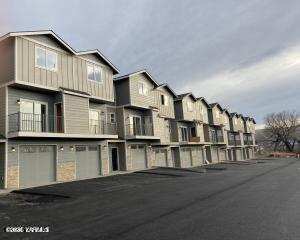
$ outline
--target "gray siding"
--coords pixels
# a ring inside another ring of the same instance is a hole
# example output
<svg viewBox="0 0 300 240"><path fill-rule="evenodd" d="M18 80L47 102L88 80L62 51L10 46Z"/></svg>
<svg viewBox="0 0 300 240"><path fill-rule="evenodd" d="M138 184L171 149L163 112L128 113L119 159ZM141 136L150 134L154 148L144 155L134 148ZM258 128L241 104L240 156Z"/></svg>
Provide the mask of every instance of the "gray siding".
<svg viewBox="0 0 300 240"><path fill-rule="evenodd" d="M116 81L114 82L116 98L116 102L117 106L120 106L130 104L130 93L129 80L127 79L128 80L124 80Z"/></svg>
<svg viewBox="0 0 300 240"><path fill-rule="evenodd" d="M154 86L152 82L143 74L139 74L130 77L130 92L131 104L135 106L141 106L139 107L149 108L149 106L153 106L154 105L154 101L153 92ZM138 89L138 83L141 82L142 82L146 84L149 90L148 95L139 94Z"/></svg>
<svg viewBox="0 0 300 240"><path fill-rule="evenodd" d="M44 40L40 44L17 36L17 80L31 84L41 86L46 88L49 87L57 89L57 88L62 87L79 91L88 92L93 98L100 98L109 101L114 101L113 80L113 73L111 68L102 64L98 64L102 70L102 75L103 83L87 80L87 63L93 64L93 62L89 62L86 58L72 55L61 48L59 49L53 49L52 46L46 48L57 53L58 61L58 68L57 72L53 71L49 71L41 68L35 67L35 47L39 46L43 47Z"/></svg>
<svg viewBox="0 0 300 240"><path fill-rule="evenodd" d="M0 135L6 136L6 87L2 87L4 88L0 88Z"/></svg>
<svg viewBox="0 0 300 240"><path fill-rule="evenodd" d="M153 94L154 96L154 106L158 108L159 110L159 114L166 116L169 118L175 118L174 110L174 106L173 97L165 88L161 88L158 90L159 89L154 90ZM161 96L162 94L167 96L168 100L168 105L162 105L161 102Z"/></svg>
<svg viewBox="0 0 300 240"><path fill-rule="evenodd" d="M178 101L174 102L174 107L175 115L176 119L181 120L183 119L183 114L182 103L181 101Z"/></svg>
<svg viewBox="0 0 300 240"><path fill-rule="evenodd" d="M80 134L88 134L89 130L89 99L87 98L76 96L65 94L64 95L64 104L65 112L64 110L65 116L64 114L65 120L65 133Z"/></svg>
<svg viewBox="0 0 300 240"><path fill-rule="evenodd" d="M5 178L5 143L0 143L0 189L3 188L4 188Z"/></svg>
<svg viewBox="0 0 300 240"><path fill-rule="evenodd" d="M9 87L8 90L8 114L11 114L16 113L20 111L20 106L17 102L18 99L22 99L38 101L47 103L48 105L48 113L49 115L53 115L54 100L55 99L52 93L52 95L51 95L44 93L33 91Z"/></svg>
<svg viewBox="0 0 300 240"><path fill-rule="evenodd" d="M117 128L119 137L122 139L126 138L125 137L125 125L124 127L125 120L124 113L124 109L122 106L121 108L117 108L116 111Z"/></svg>
<svg viewBox="0 0 300 240"><path fill-rule="evenodd" d="M15 63L14 54L14 38L10 37L12 38L8 38L0 42L0 85L15 80L14 77L14 66L15 68L14 61Z"/></svg>

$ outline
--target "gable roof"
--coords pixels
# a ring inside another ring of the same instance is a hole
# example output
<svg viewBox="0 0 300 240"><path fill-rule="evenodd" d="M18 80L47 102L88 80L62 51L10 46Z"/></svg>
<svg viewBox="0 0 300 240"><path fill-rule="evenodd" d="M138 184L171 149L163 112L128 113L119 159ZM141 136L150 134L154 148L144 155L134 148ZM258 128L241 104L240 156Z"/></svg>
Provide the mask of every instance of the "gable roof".
<svg viewBox="0 0 300 240"><path fill-rule="evenodd" d="M209 109L210 105L209 104L204 97L199 97L198 96L197 101L202 101Z"/></svg>
<svg viewBox="0 0 300 240"><path fill-rule="evenodd" d="M256 123L255 119L249 116L248 117L244 117L244 120L247 121L252 121L255 125Z"/></svg>
<svg viewBox="0 0 300 240"><path fill-rule="evenodd" d="M124 75L117 77L114 78L114 81L120 81L126 79L135 75L142 74L144 74L154 83L155 87L158 87L159 85L156 81L146 69L142 69L144 70L141 70L134 72Z"/></svg>
<svg viewBox="0 0 300 240"><path fill-rule="evenodd" d="M172 93L170 94L175 98L177 98L177 94L173 91L167 83L163 83L165 84L161 84L157 87L156 88L156 89L165 88L170 92L168 93Z"/></svg>
<svg viewBox="0 0 300 240"><path fill-rule="evenodd" d="M223 110L223 109L220 104L216 102L217 103L213 103L209 104L210 108L214 108L216 105L222 112Z"/></svg>
<svg viewBox="0 0 300 240"><path fill-rule="evenodd" d="M24 36L44 35L49 35L53 37L56 40L66 49L71 53L77 56L79 56L89 54L94 54L112 68L114 73L115 74L119 73L119 69L108 60L98 49L87 51L82 51L78 52L76 51L67 43L60 37L54 32L51 30L42 30L38 31L26 31L14 32L10 32L0 38L0 42L1 41L9 37Z"/></svg>
<svg viewBox="0 0 300 240"><path fill-rule="evenodd" d="M230 117L230 114L228 110L227 109L223 109L223 113L225 113L229 116L227 117Z"/></svg>
<svg viewBox="0 0 300 240"><path fill-rule="evenodd" d="M185 93L177 95L177 98L173 100L175 101L179 101L183 99L183 98L188 96L193 97L191 98L195 101L197 101L196 97L192 94L194 93L189 92L187 93Z"/></svg>

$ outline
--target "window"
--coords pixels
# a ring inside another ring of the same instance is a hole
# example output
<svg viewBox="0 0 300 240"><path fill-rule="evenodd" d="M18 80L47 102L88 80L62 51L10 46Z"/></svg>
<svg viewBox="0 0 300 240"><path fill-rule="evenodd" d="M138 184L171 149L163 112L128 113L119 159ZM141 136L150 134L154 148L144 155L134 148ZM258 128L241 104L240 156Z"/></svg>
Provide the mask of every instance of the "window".
<svg viewBox="0 0 300 240"><path fill-rule="evenodd" d="M188 103L187 101L187 109L189 112L193 111L193 103L189 101Z"/></svg>
<svg viewBox="0 0 300 240"><path fill-rule="evenodd" d="M217 109L216 114L216 118L219 119L219 111Z"/></svg>
<svg viewBox="0 0 300 240"><path fill-rule="evenodd" d="M93 65L88 64L87 67L87 76L88 80L99 82L102 82L102 72L100 67Z"/></svg>
<svg viewBox="0 0 300 240"><path fill-rule="evenodd" d="M139 94L146 95L148 95L148 89L145 83L141 82L138 82L138 90Z"/></svg>
<svg viewBox="0 0 300 240"><path fill-rule="evenodd" d="M187 127L180 127L180 141L188 141L188 132Z"/></svg>
<svg viewBox="0 0 300 240"><path fill-rule="evenodd" d="M161 104L165 106L168 106L168 97L167 96L162 94L161 97Z"/></svg>
<svg viewBox="0 0 300 240"><path fill-rule="evenodd" d="M115 123L116 121L115 117L115 113L110 113L110 123Z"/></svg>
<svg viewBox="0 0 300 240"><path fill-rule="evenodd" d="M234 119L234 124L237 125L237 119Z"/></svg>
<svg viewBox="0 0 300 240"><path fill-rule="evenodd" d="M44 49L46 48L37 47L35 51L36 57L35 55L36 63L36 67L39 67L44 68L48 70L55 71L57 71L57 55L55 52L48 50Z"/></svg>

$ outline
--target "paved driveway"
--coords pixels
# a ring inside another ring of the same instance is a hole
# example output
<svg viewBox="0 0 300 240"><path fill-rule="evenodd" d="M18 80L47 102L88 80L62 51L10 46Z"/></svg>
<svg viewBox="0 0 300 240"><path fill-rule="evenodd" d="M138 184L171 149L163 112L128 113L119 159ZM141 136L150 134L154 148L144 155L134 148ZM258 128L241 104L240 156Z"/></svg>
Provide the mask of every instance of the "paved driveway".
<svg viewBox="0 0 300 240"><path fill-rule="evenodd" d="M300 239L300 161L296 159L279 159L277 160L265 160L259 163L247 164L221 164L218 169L213 169L203 173L197 169L189 171L166 169L158 169L135 173L83 181L60 184L38 188L28 189L26 194L13 194L0 198L0 227L15 226L49 226L50 233L21 234L13 233L0 233L0 239L10 238L15 239L27 237L31 239L121 239L220 239L240 240L267 239Z"/></svg>

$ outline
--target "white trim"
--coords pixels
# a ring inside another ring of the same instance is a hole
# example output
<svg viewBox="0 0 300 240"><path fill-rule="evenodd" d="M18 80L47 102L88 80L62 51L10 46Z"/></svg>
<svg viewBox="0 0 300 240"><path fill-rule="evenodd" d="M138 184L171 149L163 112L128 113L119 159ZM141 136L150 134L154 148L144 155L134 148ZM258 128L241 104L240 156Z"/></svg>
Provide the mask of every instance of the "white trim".
<svg viewBox="0 0 300 240"><path fill-rule="evenodd" d="M15 41L14 56L14 79L17 79L17 71L18 67L17 69L18 66L17 61L18 63L17 58L17 38L15 38L15 39L14 43Z"/></svg>
<svg viewBox="0 0 300 240"><path fill-rule="evenodd" d="M8 134L8 138L25 137L32 137L51 138L78 138L97 139L118 139L118 135L102 134L77 134L63 133L59 133L39 132L30 132L20 131L18 132L13 132ZM151 138L149 136L145 138Z"/></svg>
<svg viewBox="0 0 300 240"><path fill-rule="evenodd" d="M15 83L15 80L11 80L13 81L10 81L1 85L0 84L0 88L4 87L9 86Z"/></svg>
<svg viewBox="0 0 300 240"><path fill-rule="evenodd" d="M130 73L129 74L114 78L114 81L122 80L122 79L130 77L143 73L147 75L156 85L157 88L159 85L154 79L151 75L152 74L148 73L144 68L144 70L140 70L136 72Z"/></svg>
<svg viewBox="0 0 300 240"><path fill-rule="evenodd" d="M0 36L0 41L1 41L9 37L16 37L20 36L25 37L23 36L42 35L51 35L57 40L72 53L77 56L80 56L88 54L96 54L100 56L115 72L119 73L119 69L118 69L101 53L98 49L94 50L85 51L77 52L71 47L61 38L55 33L51 30L44 30L40 31L29 31L11 32L1 37ZM39 43L39 44L44 45L43 43Z"/></svg>
<svg viewBox="0 0 300 240"><path fill-rule="evenodd" d="M66 133L66 122L65 107L65 95L66 94L62 93L62 105L63 119L63 133Z"/></svg>
<svg viewBox="0 0 300 240"><path fill-rule="evenodd" d="M5 153L5 164L4 168L5 166L4 179L5 177L4 182L4 186L5 190L7 187L7 177L8 173L7 175L8 167L8 142L6 142L4 147Z"/></svg>
<svg viewBox="0 0 300 240"><path fill-rule="evenodd" d="M58 72L58 54L56 52L46 49L48 48L37 46L35 46L35 53L34 51L35 57L35 67L38 68L44 69L48 71L54 72ZM39 66L37 62L37 50L39 49L45 51L45 66ZM55 68L51 69L53 68L48 68L47 65L47 56L48 52L49 52L55 55L56 62L55 64Z"/></svg>

